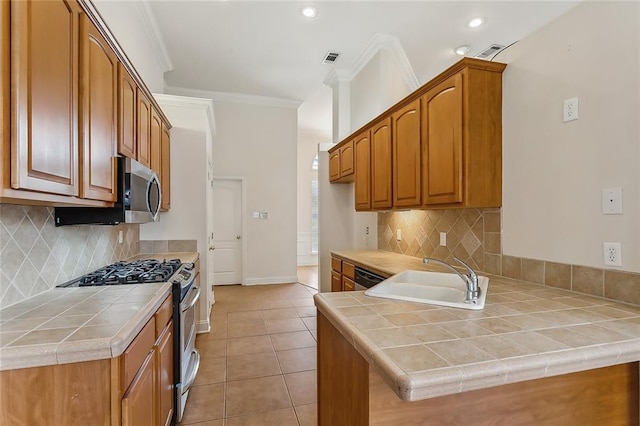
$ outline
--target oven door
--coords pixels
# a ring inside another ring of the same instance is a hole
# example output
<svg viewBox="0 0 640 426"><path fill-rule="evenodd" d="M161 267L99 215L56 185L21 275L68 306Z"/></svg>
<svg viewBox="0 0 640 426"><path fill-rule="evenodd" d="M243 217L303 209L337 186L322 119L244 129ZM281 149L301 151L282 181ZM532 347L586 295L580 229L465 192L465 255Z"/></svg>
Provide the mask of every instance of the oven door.
<svg viewBox="0 0 640 426"><path fill-rule="evenodd" d="M200 297L200 288L194 285L188 292L180 304L180 352L181 357L180 374L180 383L177 397L178 401L177 420L181 420L188 395L189 390L196 377L200 362L200 355L198 351L195 347L196 330L195 317L195 311L197 303Z"/></svg>

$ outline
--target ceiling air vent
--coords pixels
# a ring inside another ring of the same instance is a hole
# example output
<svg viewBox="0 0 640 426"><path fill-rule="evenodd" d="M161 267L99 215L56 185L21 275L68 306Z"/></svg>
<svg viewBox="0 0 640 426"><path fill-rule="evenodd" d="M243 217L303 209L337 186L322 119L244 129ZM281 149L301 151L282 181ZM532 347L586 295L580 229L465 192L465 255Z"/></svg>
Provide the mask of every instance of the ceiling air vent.
<svg viewBox="0 0 640 426"><path fill-rule="evenodd" d="M482 59L489 59L496 55L499 52L505 48L505 46L494 44L492 44L492 45L485 49L474 57Z"/></svg>
<svg viewBox="0 0 640 426"><path fill-rule="evenodd" d="M322 62L327 64L331 64L334 63L337 59L339 57L340 53L334 52L328 52L325 56Z"/></svg>

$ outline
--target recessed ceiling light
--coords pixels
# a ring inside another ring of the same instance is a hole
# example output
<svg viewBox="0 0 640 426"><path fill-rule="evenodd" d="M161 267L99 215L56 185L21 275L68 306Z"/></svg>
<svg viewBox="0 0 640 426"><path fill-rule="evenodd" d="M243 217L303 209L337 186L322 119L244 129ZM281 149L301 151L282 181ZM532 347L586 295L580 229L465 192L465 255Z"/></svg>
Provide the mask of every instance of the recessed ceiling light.
<svg viewBox="0 0 640 426"><path fill-rule="evenodd" d="M462 45L464 46L460 46L455 49L454 50L455 53L461 56L463 56L470 51L470 47L466 45Z"/></svg>
<svg viewBox="0 0 640 426"><path fill-rule="evenodd" d="M476 28L483 24L484 23L484 19L482 18L474 18L468 22L468 26L471 28Z"/></svg>
<svg viewBox="0 0 640 426"><path fill-rule="evenodd" d="M302 9L301 12L302 15L308 18L315 18L318 12L316 8L311 6L307 6Z"/></svg>

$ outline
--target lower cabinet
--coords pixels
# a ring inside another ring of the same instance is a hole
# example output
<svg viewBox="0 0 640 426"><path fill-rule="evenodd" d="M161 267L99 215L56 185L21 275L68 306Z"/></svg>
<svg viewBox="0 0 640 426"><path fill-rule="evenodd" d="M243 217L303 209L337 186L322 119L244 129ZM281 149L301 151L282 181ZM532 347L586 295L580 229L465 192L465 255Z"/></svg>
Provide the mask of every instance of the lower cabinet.
<svg viewBox="0 0 640 426"><path fill-rule="evenodd" d="M157 368L156 363L156 357L153 351L149 353L140 369L140 370L122 400L122 425L127 426L144 425L142 424L154 425L158 424L156 417L156 372Z"/></svg>
<svg viewBox="0 0 640 426"><path fill-rule="evenodd" d="M355 284L354 280L355 276L355 266L352 264L332 256L332 277L331 290L332 292L339 291L355 291Z"/></svg>
<svg viewBox="0 0 640 426"><path fill-rule="evenodd" d="M78 425L113 426L170 426L174 411L174 393L172 300L170 294L120 357L109 359L0 371L0 389L11 389L11 392L0 392L0 425L38 425L51 424L53 418L56 424L68 426Z"/></svg>

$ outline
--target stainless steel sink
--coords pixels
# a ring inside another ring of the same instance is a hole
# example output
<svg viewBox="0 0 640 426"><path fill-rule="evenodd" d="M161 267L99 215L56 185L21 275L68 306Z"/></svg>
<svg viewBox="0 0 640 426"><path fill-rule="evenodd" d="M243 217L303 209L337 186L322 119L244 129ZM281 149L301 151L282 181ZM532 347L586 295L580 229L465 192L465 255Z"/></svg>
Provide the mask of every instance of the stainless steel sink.
<svg viewBox="0 0 640 426"><path fill-rule="evenodd" d="M365 291L365 295L369 296L399 300L429 304L466 309L479 310L484 309L489 280L486 276L478 276L478 281L480 292L478 299L473 303L466 303L466 285L458 275L450 273L432 272L427 271L407 270L385 280Z"/></svg>

